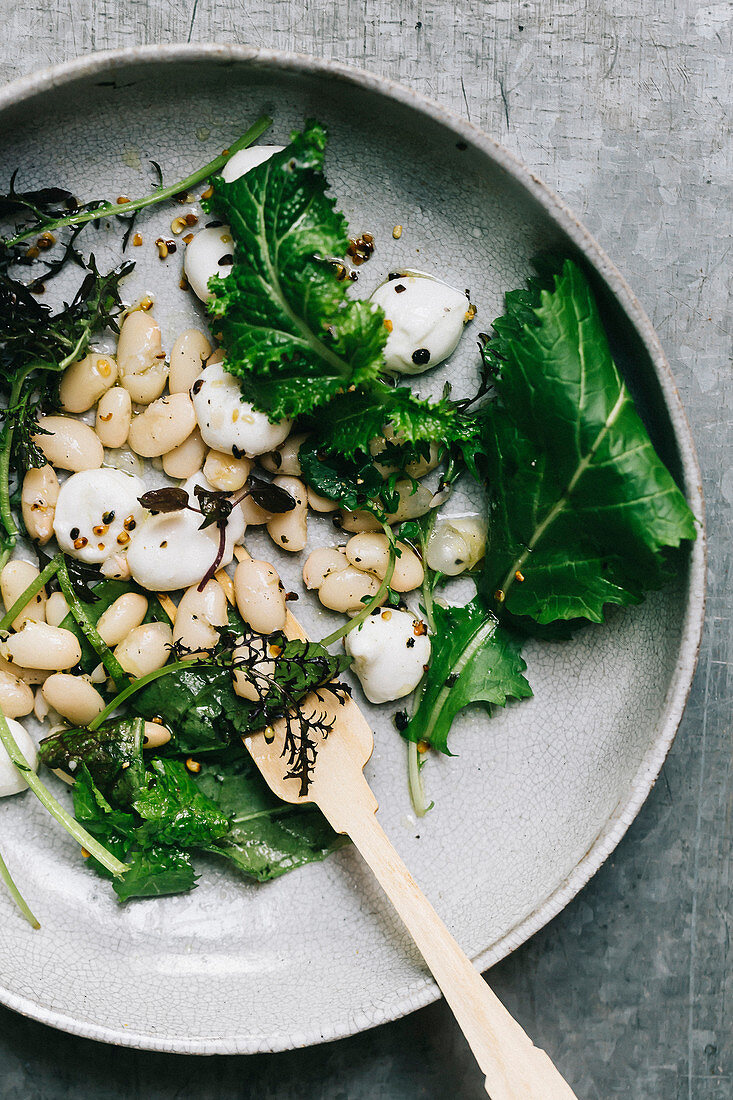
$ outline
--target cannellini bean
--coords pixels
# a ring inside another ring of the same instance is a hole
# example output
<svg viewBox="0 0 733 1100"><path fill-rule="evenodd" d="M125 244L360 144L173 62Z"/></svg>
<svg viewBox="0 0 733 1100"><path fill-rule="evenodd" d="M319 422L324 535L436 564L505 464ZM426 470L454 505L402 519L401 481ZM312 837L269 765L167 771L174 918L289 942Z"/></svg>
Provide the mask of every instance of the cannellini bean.
<svg viewBox="0 0 733 1100"><path fill-rule="evenodd" d="M363 533L379 532L383 533L383 529L381 524L371 512L360 510L351 512L346 509L341 509L341 518L340 525L343 530L348 532Z"/></svg>
<svg viewBox="0 0 733 1100"><path fill-rule="evenodd" d="M375 597L379 587L379 579L348 564L343 570L329 573L324 579L318 591L319 599L324 606L335 611L344 612L362 610L364 605L364 597Z"/></svg>
<svg viewBox="0 0 733 1100"><path fill-rule="evenodd" d="M42 694L49 706L54 708L60 715L74 725L85 726L95 718L104 708L104 699L86 678L59 671L48 677L43 685Z"/></svg>
<svg viewBox="0 0 733 1100"><path fill-rule="evenodd" d="M42 686L35 690L34 697L33 713L39 722L44 722L48 716L51 709L42 694Z"/></svg>
<svg viewBox="0 0 733 1100"><path fill-rule="evenodd" d="M235 648L232 655L234 662L247 660L251 671L240 670L233 672L233 685L235 693L239 696L253 702L259 702L269 691L268 677L272 677L275 667L274 661L267 656L267 641L263 638L254 640L246 645L241 645ZM256 660L252 662L253 651L257 655Z"/></svg>
<svg viewBox="0 0 733 1100"><path fill-rule="evenodd" d="M273 515L267 524L268 533L279 548L291 552L297 552L303 549L307 540L307 496L304 483L298 478L290 476L279 476L273 479L273 484L283 488L294 498L296 505L291 511Z"/></svg>
<svg viewBox="0 0 733 1100"><path fill-rule="evenodd" d="M24 478L21 496L21 504L23 520L30 538L45 546L53 534L54 511L59 492L59 483L55 472L49 463L42 467L29 469Z"/></svg>
<svg viewBox="0 0 733 1100"><path fill-rule="evenodd" d="M49 675L51 670L32 669L15 664L0 656L0 671L6 672L30 686L34 686L42 684Z"/></svg>
<svg viewBox="0 0 733 1100"><path fill-rule="evenodd" d="M206 446L201 436L199 429L195 428L188 438L175 448L163 455L162 463L164 472L170 477L180 479L186 479L192 477L197 471L201 469L206 451Z"/></svg>
<svg viewBox="0 0 733 1100"><path fill-rule="evenodd" d="M338 503L317 493L309 486L307 486L307 494L308 504L311 509L318 513L329 513L335 511L339 507Z"/></svg>
<svg viewBox="0 0 733 1100"><path fill-rule="evenodd" d="M163 667L168 659L173 639L170 625L159 622L154 622L135 627L116 647L114 651L115 655L125 671L137 678Z"/></svg>
<svg viewBox="0 0 733 1100"><path fill-rule="evenodd" d="M438 466L439 460L440 446L434 441L429 443L427 456L422 455L416 460L406 465L404 469L408 476L419 479ZM399 433L394 434L388 426L383 437L377 437L370 442L369 447L370 452L376 459L385 450L388 442L393 442L398 445L404 442L404 437ZM385 477L397 471L400 467L392 464L383 464L376 460L375 465L380 472Z"/></svg>
<svg viewBox="0 0 733 1100"><path fill-rule="evenodd" d="M105 393L100 399L96 410L95 431L104 447L114 449L122 448L127 441L132 415L132 400L129 391L121 386L114 386Z"/></svg>
<svg viewBox="0 0 733 1100"><path fill-rule="evenodd" d="M152 402L146 410L132 420L128 437L128 443L131 449L143 457L151 458L159 456L176 448L188 438L196 426L196 419L192 402L187 393L175 393Z"/></svg>
<svg viewBox="0 0 733 1100"><path fill-rule="evenodd" d="M50 463L56 468L76 472L99 468L102 464L104 457L103 445L91 427L80 421L65 416L51 415L39 418L39 426L44 432L33 436L33 440Z"/></svg>
<svg viewBox="0 0 733 1100"><path fill-rule="evenodd" d="M240 505L246 526L259 526L269 523L273 514L261 508L249 495L242 500Z"/></svg>
<svg viewBox="0 0 733 1100"><path fill-rule="evenodd" d="M101 615L96 625L98 632L105 643L111 647L118 645L135 628L141 625L148 611L148 599L140 593L129 592L118 597Z"/></svg>
<svg viewBox="0 0 733 1100"><path fill-rule="evenodd" d="M7 562L0 575L0 591L7 612L28 586L39 577L39 570L29 562L17 560ZM13 630L20 630L26 621L46 622L46 594L45 589L41 589L21 611L12 622Z"/></svg>
<svg viewBox="0 0 733 1100"><path fill-rule="evenodd" d="M223 587L214 579L210 579L202 591L195 585L190 586L184 594L178 606L173 633L173 641L180 644L187 652L187 657L200 659L209 651L213 649L219 640L219 632L217 628L225 625L228 617L227 599Z"/></svg>
<svg viewBox="0 0 733 1100"><path fill-rule="evenodd" d="M54 592L46 599L46 622L52 626L60 626L63 621L69 612L69 606L62 592Z"/></svg>
<svg viewBox="0 0 733 1100"><path fill-rule="evenodd" d="M169 376L168 381L170 393L188 392L203 368L206 361L211 353L211 344L203 333L195 329L189 329L184 332L176 339L170 355Z"/></svg>
<svg viewBox="0 0 733 1100"><path fill-rule="evenodd" d="M234 584L236 604L240 614L246 623L255 631L262 634L269 634L274 631L284 629L286 618L286 605L284 589L277 571L268 563L251 559L239 562L234 575Z"/></svg>
<svg viewBox="0 0 733 1100"><path fill-rule="evenodd" d="M59 395L62 409L67 412L78 414L88 411L114 384L117 378L117 364L113 359L102 353L92 351L83 358L71 364L63 374L59 387Z"/></svg>
<svg viewBox="0 0 733 1100"><path fill-rule="evenodd" d="M346 545L345 554L350 563L358 568L375 574L380 580L384 578L389 560L389 540L384 533L366 533L353 536ZM395 592L402 593L409 592L420 586L424 578L424 570L420 559L406 543L397 541L396 546L400 553L395 562L395 566L390 586Z"/></svg>
<svg viewBox="0 0 733 1100"><path fill-rule="evenodd" d="M396 511L388 516L390 524L419 517L429 511L434 494L432 490L422 484L415 487L413 482L403 478L395 483L395 488L399 494L400 500Z"/></svg>
<svg viewBox="0 0 733 1100"><path fill-rule="evenodd" d="M259 459L262 466L267 470L273 473L300 477L302 472L299 460L299 450L303 443L308 438L308 433L298 433L290 436L275 450L267 453Z"/></svg>
<svg viewBox="0 0 733 1100"><path fill-rule="evenodd" d="M206 458L203 469L204 476L215 489L230 492L234 492L242 488L246 482L252 468L252 460L246 457L236 458L230 454L210 449Z"/></svg>
<svg viewBox="0 0 733 1100"><path fill-rule="evenodd" d="M486 550L487 532L485 521L476 512L451 515L439 515L430 533L426 549L426 559L430 568L450 576L455 576L467 569L473 568L484 555Z"/></svg>
<svg viewBox="0 0 733 1100"><path fill-rule="evenodd" d="M104 560L100 567L101 572L107 579L124 580L129 580L131 576L131 572L128 561L126 552L118 552L112 554Z"/></svg>
<svg viewBox="0 0 733 1100"><path fill-rule="evenodd" d="M57 671L68 669L77 664L81 658L81 648L78 640L72 632L60 627L54 627L44 623L28 621L17 633L12 634L0 644L0 655L14 663L29 669L46 669Z"/></svg>
<svg viewBox="0 0 733 1100"><path fill-rule="evenodd" d="M310 590L319 588L330 573L337 572L345 569L348 563L343 550L325 547L314 549L308 557L303 567L303 580L306 586Z"/></svg>
<svg viewBox="0 0 733 1100"><path fill-rule="evenodd" d="M145 721L143 729L143 748L148 749L159 748L171 741L172 735L171 730L163 724L153 721Z"/></svg>
<svg viewBox="0 0 733 1100"><path fill-rule="evenodd" d="M160 328L150 312L141 310L136 310L127 316L121 327L117 351L117 362L122 386L129 392L133 401L140 404L148 404L160 396L166 384L168 369L162 347Z"/></svg>
<svg viewBox="0 0 733 1100"><path fill-rule="evenodd" d="M28 786L22 772L13 763L4 747L0 744L0 798L18 793ZM7 720L10 731L27 763L33 772L37 771L38 763L36 746L25 728L19 722L9 717Z"/></svg>
<svg viewBox="0 0 733 1100"><path fill-rule="evenodd" d="M5 671L0 670L0 709L7 718L15 718L29 714L33 710L34 702L33 690L19 678Z"/></svg>
<svg viewBox="0 0 733 1100"><path fill-rule="evenodd" d="M89 679L92 684L103 684L107 679L107 675L106 668L103 662L100 662L92 671L89 676Z"/></svg>

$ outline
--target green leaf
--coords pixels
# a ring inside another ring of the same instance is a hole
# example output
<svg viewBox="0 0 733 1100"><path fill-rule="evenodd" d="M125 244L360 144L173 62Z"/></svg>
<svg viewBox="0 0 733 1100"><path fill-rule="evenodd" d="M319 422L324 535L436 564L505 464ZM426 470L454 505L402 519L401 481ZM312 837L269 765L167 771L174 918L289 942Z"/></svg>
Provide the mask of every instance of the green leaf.
<svg viewBox="0 0 733 1100"><path fill-rule="evenodd" d="M114 882L113 887L121 902L134 898L154 897L189 892L196 884L196 877L189 853L163 846L133 852L129 869L123 878Z"/></svg>
<svg viewBox="0 0 733 1100"><path fill-rule="evenodd" d="M504 706L509 698L523 699L531 696L532 692L523 674L527 666L520 655L517 642L500 626L495 616L485 611L476 597L467 606L460 607L433 606L437 639L418 708L403 735L411 741L426 741L434 748L450 755L447 744L449 731L456 715L467 706L478 702Z"/></svg>
<svg viewBox="0 0 733 1100"><path fill-rule="evenodd" d="M346 838L335 833L314 806L283 803L274 796L250 759L246 757L236 763L226 764L204 764L196 780L201 788L230 818L229 832L223 842L211 849L232 862L245 874L259 881L267 881L308 863L321 860L347 842Z"/></svg>
<svg viewBox="0 0 733 1100"><path fill-rule="evenodd" d="M484 437L490 499L490 540L484 567L484 591L509 613L542 623L580 618L603 622L605 604L636 604L645 590L661 586L669 575L665 549L696 537L695 521L687 503L654 448L612 357L596 304L586 278L575 264L567 260L554 279L532 280L529 291L507 295L507 315L495 323L496 336L485 346L485 360L496 377L498 401L485 411Z"/></svg>
<svg viewBox="0 0 733 1100"><path fill-rule="evenodd" d="M210 306L227 352L225 367L240 378L244 397L275 419L304 413L325 403L340 390L376 378L382 366L382 352L387 336L383 312L369 303L349 299L346 283L338 280L332 258L344 255L348 245L348 225L327 191L323 170L326 133L316 122L309 122L286 149L231 183L215 178L211 210L231 227L235 245L233 269L225 280L216 278L210 283L215 297Z"/></svg>
<svg viewBox="0 0 733 1100"><path fill-rule="evenodd" d="M126 804L133 790L143 783L145 770L142 758L142 720L126 719L92 732L86 729L61 729L43 739L39 746L39 760L51 769L60 769L76 778L82 766L86 768L93 783L106 800L116 804Z"/></svg>
<svg viewBox="0 0 733 1100"><path fill-rule="evenodd" d="M181 762L168 759L152 759L147 773L145 786L134 793L130 804L145 823L135 831L136 838L142 847L161 844L178 848L207 847L225 835L228 829L228 820L217 805L200 790L196 782Z"/></svg>

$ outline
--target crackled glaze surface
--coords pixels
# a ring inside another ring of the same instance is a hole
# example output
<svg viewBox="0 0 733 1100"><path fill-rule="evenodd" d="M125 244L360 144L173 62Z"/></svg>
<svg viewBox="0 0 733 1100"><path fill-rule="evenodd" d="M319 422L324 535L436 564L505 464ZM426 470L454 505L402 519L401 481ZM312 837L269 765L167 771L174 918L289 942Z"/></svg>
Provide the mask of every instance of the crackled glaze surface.
<svg viewBox="0 0 733 1100"><path fill-rule="evenodd" d="M477 131L404 91L384 90L377 80L265 53L211 48L154 67L142 54L109 63L88 61L71 84L64 79L17 105L23 87L0 96L0 179L20 162L26 185L61 178L82 195L137 193L150 188L149 158L160 161L169 180L214 154L264 109L275 115L274 142L312 113L330 126L329 177L354 230L375 233L378 254L363 270L359 288L367 293L385 273L399 267L420 268L469 288L479 308L474 335L499 311L503 291L520 283L533 253L561 242L583 250L612 289L603 292L617 353L662 452L680 476L699 515L697 469L686 423L653 332L616 272L560 204ZM131 1045L194 1052L270 1050L306 1044L359 1030L424 1004L437 994L387 903L351 850L265 886L249 885L211 862L192 896L117 906L106 885L85 870L72 844L27 795L0 806L6 860L24 867L24 890L45 917L43 931L32 935L0 894L2 1000L62 1028ZM376 749L367 773L381 804L381 821L432 901L467 952L485 967L515 947L565 905L614 847L649 790L675 730L692 672L701 618L703 549L699 543L676 584L632 611L614 614L606 630L588 629L566 646L530 645L525 652L536 697L491 719L474 712L459 720L452 746L461 759L432 761L426 778L437 807L424 822L410 817L403 747L390 722L392 708L368 708L376 731ZM152 291L167 349L179 331L202 316L178 287L180 255L161 265L151 242L168 227L170 212L156 212L140 223L147 247L132 250L139 267L127 286L128 297ZM457 394L471 392L477 358L470 332L451 361L425 379L435 391L449 378ZM322 634L324 618L312 603L300 602L303 623ZM301 555L294 555L281 569L287 587L299 587ZM94 246L101 260L108 261L116 234L102 231ZM311 541L323 544L330 531L327 520L311 526ZM92 97L96 105L93 120L77 108ZM406 227L399 242L390 233L397 222Z"/></svg>

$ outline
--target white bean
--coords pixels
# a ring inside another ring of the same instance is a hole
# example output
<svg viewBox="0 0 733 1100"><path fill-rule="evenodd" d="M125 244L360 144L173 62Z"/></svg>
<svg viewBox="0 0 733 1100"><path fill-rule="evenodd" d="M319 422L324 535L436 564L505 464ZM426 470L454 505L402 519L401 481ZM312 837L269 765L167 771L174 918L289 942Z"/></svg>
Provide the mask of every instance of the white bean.
<svg viewBox="0 0 733 1100"><path fill-rule="evenodd" d="M209 449L203 468L204 475L215 490L234 492L242 488L246 482L252 468L252 460L246 457L236 458L229 454Z"/></svg>
<svg viewBox="0 0 733 1100"><path fill-rule="evenodd" d="M359 533L383 532L382 525L371 512L360 510L352 512L345 509L341 509L341 519L340 526L345 531Z"/></svg>
<svg viewBox="0 0 733 1100"><path fill-rule="evenodd" d="M114 384L117 377L117 364L113 359L103 353L91 351L84 358L71 364L63 374L59 387L59 395L62 409L67 412L78 414L88 411Z"/></svg>
<svg viewBox="0 0 733 1100"><path fill-rule="evenodd" d="M238 660L246 660L252 671L239 670L233 672L233 685L235 693L239 696L253 702L259 702L269 691L268 677L272 677L275 667L274 660L267 657L267 644L264 638L254 640L246 645L242 645L235 648L232 655L235 666ZM253 651L257 655L256 660L252 662Z"/></svg>
<svg viewBox="0 0 733 1100"><path fill-rule="evenodd" d="M114 386L102 396L97 406L95 422L95 430L104 447L114 449L123 447L128 437L132 413L132 400L128 390L121 386Z"/></svg>
<svg viewBox="0 0 733 1100"><path fill-rule="evenodd" d="M203 368L205 362L211 353L211 344L203 333L195 329L190 329L183 332L175 341L170 356L169 377L168 381L170 393L188 392Z"/></svg>
<svg viewBox="0 0 733 1100"><path fill-rule="evenodd" d="M304 483L300 479L290 476L279 476L273 479L273 483L289 492L295 501L295 508L285 513L274 514L267 524L268 533L278 547L289 552L297 552L303 549L307 540L307 496Z"/></svg>
<svg viewBox="0 0 733 1100"><path fill-rule="evenodd" d="M166 384L168 369L162 348L160 328L150 312L137 309L127 316L121 327L117 351L117 360L121 383L128 391L133 401L140 404L148 404L160 396Z"/></svg>
<svg viewBox="0 0 733 1100"><path fill-rule="evenodd" d="M102 697L89 681L83 677L61 672L57 672L48 677L42 688L42 694L49 706L54 708L60 715L74 725L83 726L87 725L103 710L105 705Z"/></svg>
<svg viewBox="0 0 733 1100"><path fill-rule="evenodd" d="M13 764L8 753L3 746L0 746L0 798L18 793L27 787L27 782L23 772ZM11 733L27 764L33 772L37 771L38 764L36 747L32 739L24 727L14 719L8 718L7 722Z"/></svg>
<svg viewBox="0 0 733 1100"><path fill-rule="evenodd" d="M6 718L15 718L29 714L33 710L34 702L33 691L24 681L10 673L0 670L0 708Z"/></svg>
<svg viewBox="0 0 733 1100"><path fill-rule="evenodd" d="M44 432L33 436L33 440L50 463L56 468L76 472L99 468L102 464L104 457L103 445L91 427L80 421L64 416L50 415L39 418L39 426Z"/></svg>
<svg viewBox="0 0 733 1100"><path fill-rule="evenodd" d="M52 626L60 626L63 621L69 612L69 606L62 592L54 592L46 599L46 622Z"/></svg>
<svg viewBox="0 0 733 1100"><path fill-rule="evenodd" d="M307 486L307 497L309 506L314 512L325 514L337 510L339 506L337 502L323 496L319 494L309 486Z"/></svg>
<svg viewBox="0 0 733 1100"><path fill-rule="evenodd" d="M364 605L364 597L372 598L376 595L379 587L379 580L372 575L361 571L348 564L343 570L329 573L324 579L318 591L319 599L324 606L335 611L344 612L362 610ZM382 602L387 597L385 592Z"/></svg>
<svg viewBox="0 0 733 1100"><path fill-rule="evenodd" d="M140 593L129 592L118 597L101 615L96 625L97 631L104 642L111 647L118 645L135 628L141 625L148 610L148 600Z"/></svg>
<svg viewBox="0 0 733 1100"><path fill-rule="evenodd" d="M302 472L299 460L299 450L303 443L308 438L308 433L299 433L290 436L275 450L262 455L259 461L265 469L273 473L300 477Z"/></svg>
<svg viewBox="0 0 733 1100"><path fill-rule="evenodd" d="M173 633L173 641L179 643L188 651L186 657L200 659L216 646L219 639L219 632L217 628L225 625L228 617L227 599L224 590L217 580L211 578L201 592L196 584L186 590L178 606Z"/></svg>
<svg viewBox="0 0 733 1100"><path fill-rule="evenodd" d="M162 724L154 721L145 721L143 729L143 748L148 749L158 748L170 742L172 735L171 730Z"/></svg>
<svg viewBox="0 0 733 1100"><path fill-rule="evenodd" d="M319 588L327 576L331 573L343 570L348 564L343 550L323 547L314 550L308 557L303 567L303 580L306 586L310 590Z"/></svg>
<svg viewBox="0 0 733 1100"><path fill-rule="evenodd" d="M124 670L134 677L138 678L164 666L168 659L173 639L170 625L159 622L153 622L136 627L116 646L114 653Z"/></svg>
<svg viewBox="0 0 733 1100"><path fill-rule="evenodd" d="M35 686L43 683L50 673L51 670L32 669L12 663L0 655L0 671L6 672L30 686Z"/></svg>
<svg viewBox="0 0 733 1100"><path fill-rule="evenodd" d="M201 436L199 429L195 428L188 438L175 448L163 455L162 463L164 472L170 477L178 479L188 479L201 469L206 451L206 446Z"/></svg>
<svg viewBox="0 0 733 1100"><path fill-rule="evenodd" d="M47 624L28 621L20 631L11 635L0 644L0 655L6 659L25 668L57 671L70 668L77 664L81 658L81 648L78 640L72 632L60 627L54 627Z"/></svg>
<svg viewBox="0 0 733 1100"><path fill-rule="evenodd" d="M416 487L412 481L405 479L396 481L395 488L401 497L396 511L390 514L388 518L391 524L419 517L429 511L434 494L432 490L426 486L421 484Z"/></svg>
<svg viewBox="0 0 733 1100"><path fill-rule="evenodd" d="M59 483L55 472L49 463L42 467L29 469L24 478L21 496L21 504L23 520L30 538L44 545L49 541L53 534L54 512L59 493Z"/></svg>
<svg viewBox="0 0 733 1100"><path fill-rule="evenodd" d="M385 576L389 559L389 540L385 534L366 533L353 536L346 545L345 552L350 563L358 568L373 573L382 580ZM405 542L397 542L396 546L400 553L395 562L395 566L390 586L395 592L402 593L412 591L422 584L424 577L424 571L421 561L411 548Z"/></svg>
<svg viewBox="0 0 733 1100"><path fill-rule="evenodd" d="M286 618L286 605L284 589L277 571L268 563L251 559L239 562L234 575L234 584L236 604L240 614L246 623L255 631L262 634L269 634L274 631L284 629Z"/></svg>
<svg viewBox="0 0 733 1100"><path fill-rule="evenodd" d="M193 405L187 393L176 393L157 400L150 404L146 410L132 420L128 437L129 447L140 456L150 458L163 455L181 445L190 435L196 426L196 419Z"/></svg>
<svg viewBox="0 0 733 1100"><path fill-rule="evenodd" d="M48 716L51 709L42 694L42 686L35 690L34 696L33 713L39 722L44 722Z"/></svg>
<svg viewBox="0 0 733 1100"><path fill-rule="evenodd" d="M259 506L255 502L249 495L243 499L240 505L244 518L246 526L259 526L269 523L272 518L272 514Z"/></svg>
<svg viewBox="0 0 733 1100"><path fill-rule="evenodd" d="M39 577L39 570L30 563L22 560L15 560L7 562L0 575L0 591L7 612L28 586ZM13 621L12 626L14 630L20 630L26 621L41 622L46 622L46 594L45 589L41 589L23 608Z"/></svg>

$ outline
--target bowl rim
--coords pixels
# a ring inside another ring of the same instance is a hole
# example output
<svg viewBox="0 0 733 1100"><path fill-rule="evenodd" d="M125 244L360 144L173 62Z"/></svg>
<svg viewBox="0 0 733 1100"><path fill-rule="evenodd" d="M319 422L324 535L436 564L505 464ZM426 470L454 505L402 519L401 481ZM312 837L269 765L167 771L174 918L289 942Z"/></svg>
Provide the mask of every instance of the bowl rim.
<svg viewBox="0 0 733 1100"><path fill-rule="evenodd" d="M481 972L500 961L558 915L581 890L619 844L653 787L676 735L691 688L701 642L706 600L706 524L702 477L690 426L670 367L652 323L624 277L571 209L522 161L483 130L445 106L396 81L361 68L297 52L222 43L181 43L139 46L95 52L20 77L0 88L0 122L4 111L34 97L96 75L113 73L130 65L193 62L233 64L332 78L385 96L443 125L506 171L548 214L605 282L648 353L675 433L688 501L698 521L698 538L690 547L686 610L681 632L677 662L665 700L656 737L641 761L625 802L618 805L574 869L533 911L491 946L472 957ZM0 985L0 1002L23 1015L72 1034L122 1046L173 1053L242 1054L291 1049L295 1045L279 1035L265 1045L249 1037L218 1039L156 1036L127 1027L116 1028L74 1018L61 1011L43 1006ZM431 978L417 979L386 1008L374 1009L368 1022L347 1017L305 1031L310 1044L339 1039L399 1018L440 998L440 991ZM302 1033L296 1045L305 1045Z"/></svg>

